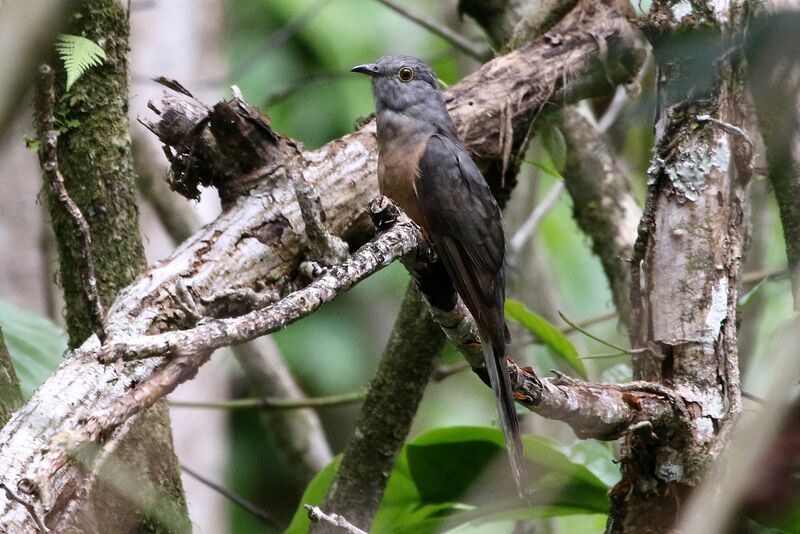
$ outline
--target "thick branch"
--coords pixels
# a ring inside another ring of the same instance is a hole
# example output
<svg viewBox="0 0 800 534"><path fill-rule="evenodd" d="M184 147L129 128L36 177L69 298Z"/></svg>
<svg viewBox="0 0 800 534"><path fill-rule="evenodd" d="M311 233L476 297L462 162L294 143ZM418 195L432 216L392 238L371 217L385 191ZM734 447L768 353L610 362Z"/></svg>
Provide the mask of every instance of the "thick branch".
<svg viewBox="0 0 800 534"><path fill-rule="evenodd" d="M277 448L288 466L298 487L303 488L333 457L319 418L314 410L308 409L261 411L260 416L265 429L274 436ZM295 381L275 344L271 339L265 337L232 347L233 354L243 371L244 378L253 394L260 397L280 399L285 403L302 403L305 399L303 392ZM196 214L183 198L169 190L166 183L157 176L161 172L154 162L155 155L148 151L149 143L134 142L134 156L139 178L140 192L154 208L168 234L177 243L187 239L201 225Z"/></svg>
<svg viewBox="0 0 800 534"><path fill-rule="evenodd" d="M727 435L741 410L737 347L737 290L741 260L745 189L749 175L751 147L739 131L744 107L739 62L715 42L740 23L734 18L744 12L740 3L714 2L714 10L696 7L691 17L676 17L668 3L655 4L645 27L652 39L659 70L656 145L651 165L648 198L637 238L632 265L632 346L649 349L634 356L634 376L670 386L690 410L688 423L654 439L641 437L624 442L623 478L631 483L614 489L608 527L609 532L670 532L690 487L700 480L726 443ZM695 23L715 28L716 32L695 34L708 40L689 47L680 40L679 30L690 31ZM697 65L695 50L702 45L721 55L709 54Z"/></svg>

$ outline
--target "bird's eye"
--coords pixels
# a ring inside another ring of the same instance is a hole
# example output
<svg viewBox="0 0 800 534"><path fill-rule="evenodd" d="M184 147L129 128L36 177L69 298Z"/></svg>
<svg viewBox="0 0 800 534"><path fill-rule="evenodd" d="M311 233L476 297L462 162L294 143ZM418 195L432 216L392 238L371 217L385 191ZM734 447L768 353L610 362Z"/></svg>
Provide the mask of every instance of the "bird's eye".
<svg viewBox="0 0 800 534"><path fill-rule="evenodd" d="M403 82L407 82L411 81L414 77L414 72L412 68L408 67L403 67L399 69L397 74L399 79Z"/></svg>

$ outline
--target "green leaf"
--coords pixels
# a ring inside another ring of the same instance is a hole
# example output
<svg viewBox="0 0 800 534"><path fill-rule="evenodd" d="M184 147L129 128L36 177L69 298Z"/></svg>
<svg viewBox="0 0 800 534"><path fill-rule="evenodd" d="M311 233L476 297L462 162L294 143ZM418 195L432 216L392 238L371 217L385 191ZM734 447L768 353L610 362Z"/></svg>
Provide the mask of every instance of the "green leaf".
<svg viewBox="0 0 800 534"><path fill-rule="evenodd" d="M0 301L0 327L2 327L6 343L16 372L20 381L23 396L28 399L36 388L58 367L67 348L67 340L64 331L48 320L20 309L4 301Z"/></svg>
<svg viewBox="0 0 800 534"><path fill-rule="evenodd" d="M67 77L66 82L66 89L68 92L75 82L90 68L101 64L106 59L106 55L103 49L98 45L85 37L66 34L60 34L55 46L59 56L63 62Z"/></svg>
<svg viewBox="0 0 800 534"><path fill-rule="evenodd" d="M565 166L567 149L565 139L560 129L553 125L546 125L540 130L540 134L543 145L547 151L553 163L553 165L560 175L563 171Z"/></svg>
<svg viewBox="0 0 800 534"><path fill-rule="evenodd" d="M563 175L557 170L553 166L549 159L544 161L537 161L523 160L523 163L526 163L538 169L545 174L559 180L564 180Z"/></svg>
<svg viewBox="0 0 800 534"><path fill-rule="evenodd" d="M529 461L530 480L535 486L531 506L521 506L510 482L503 436L499 429L486 427L446 427L426 432L404 446L398 457L370 532L400 534L432 534L464 525L476 525L490 521L581 514L606 514L608 508L607 491L610 486L585 466L575 462L562 449L591 464L607 461L602 454L611 454L599 446L588 451L573 451L548 438L539 436L523 436L526 457ZM323 501L341 460L337 458L317 475L307 488L287 533L296 534L307 532L310 524L302 504L318 505Z"/></svg>
<svg viewBox="0 0 800 534"><path fill-rule="evenodd" d="M317 506L321 505L337 471L341 460L341 454L319 472L309 484L303 494L298 507L289 526L283 534L302 534L308 532L311 523L304 506L306 504Z"/></svg>
<svg viewBox="0 0 800 534"><path fill-rule="evenodd" d="M504 452L503 438L494 429L486 427L454 427L432 430L405 447L411 475L423 501L439 503L458 500L487 466L494 459ZM439 474L435 477L428 476L433 471ZM464 465L469 465L471 469L464 469Z"/></svg>
<svg viewBox="0 0 800 534"><path fill-rule="evenodd" d="M587 373L583 362L571 341L559 329L542 317L530 310L521 302L508 298L505 303L505 311L507 316L521 324L532 333L554 353L583 377L587 379Z"/></svg>

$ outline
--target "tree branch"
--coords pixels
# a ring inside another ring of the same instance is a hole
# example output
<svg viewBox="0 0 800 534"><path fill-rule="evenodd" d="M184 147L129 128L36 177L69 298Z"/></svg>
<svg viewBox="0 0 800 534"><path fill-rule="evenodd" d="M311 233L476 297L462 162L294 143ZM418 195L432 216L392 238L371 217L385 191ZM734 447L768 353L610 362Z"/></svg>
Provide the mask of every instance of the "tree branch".
<svg viewBox="0 0 800 534"><path fill-rule="evenodd" d="M795 310L800 310L800 201L800 108L800 97L797 90L797 73L800 68L800 55L794 47L785 48L782 40L792 35L798 21L797 13L783 13L779 16L767 18L754 24L747 45L749 86L752 94L764 143L767 150L768 177L774 191L780 213L792 286L792 290Z"/></svg>
<svg viewBox="0 0 800 534"><path fill-rule="evenodd" d="M491 53L485 47L471 41L447 26L436 21L416 13L404 6L394 0L375 0L404 17L416 23L449 42L455 47L478 61L485 61L491 57Z"/></svg>
<svg viewBox="0 0 800 534"><path fill-rule="evenodd" d="M619 313L621 323L628 326L630 318L630 265L628 261L632 256L641 210L635 198L629 181L617 166L616 158L594 120L586 116L579 106L564 109L561 124L567 147L567 163L563 173L566 185L574 204L573 215L581 230L592 240L593 250L600 260L610 285L614 303Z"/></svg>
<svg viewBox="0 0 800 534"><path fill-rule="evenodd" d="M263 410L258 413L265 429L274 436L277 448L290 469L298 487L303 488L332 458L332 453L317 413L309 408L288 410ZM242 369L244 378L253 394L262 398L282 399L282 403L301 404L307 400L292 375L273 341L266 336L249 342L232 347L233 355ZM170 191L166 183L156 177L161 172L153 167L155 155L148 153L149 144L139 141L134 144L134 156L139 178L140 189L143 195L152 205L170 237L177 243L188 238L201 225L195 213L175 192Z"/></svg>

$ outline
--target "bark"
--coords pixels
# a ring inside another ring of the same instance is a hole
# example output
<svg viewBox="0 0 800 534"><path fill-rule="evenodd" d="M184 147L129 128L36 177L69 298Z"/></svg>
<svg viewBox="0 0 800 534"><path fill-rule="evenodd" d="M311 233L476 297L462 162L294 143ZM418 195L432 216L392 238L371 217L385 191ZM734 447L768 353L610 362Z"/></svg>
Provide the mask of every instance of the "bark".
<svg viewBox="0 0 800 534"><path fill-rule="evenodd" d="M686 407L686 417L680 426L655 429L654 436L630 436L621 449L623 480L611 493L612 507L607 526L609 532L669 532L690 489L705 475L706 469L718 456L741 410L736 328L737 292L742 246L744 191L747 182L751 147L733 126L742 122L741 70L737 55L717 56L719 39L737 27L740 3L693 11L692 16L677 20L667 4L657 4L643 25L653 45L659 69L659 100L654 157L649 172L651 181L632 264L632 346L647 349L634 357L634 376L670 387ZM699 60L675 35L696 28L695 37L706 40L691 47L693 51L703 47L712 53Z"/></svg>
<svg viewBox="0 0 800 534"><path fill-rule="evenodd" d="M356 423L355 431L344 451L336 477L321 508L327 512L339 514L358 527L368 530L380 504L384 489L393 468L397 454L406 438L426 385L433 369L434 361L444 347L445 337L441 330L432 320L416 289L409 287L377 372L370 385L370 389ZM310 530L315 533L336 533L337 529L326 523L315 523Z"/></svg>
<svg viewBox="0 0 800 534"><path fill-rule="evenodd" d="M202 178L220 186L226 211L123 291L109 310L106 329L111 340L194 325L200 316L221 317L238 315L269 303L297 287L296 271L304 248L303 225L285 169L296 168L321 192L328 230L349 240L351 247L368 236L361 215L364 204L377 193L374 123L313 152L301 152L268 129L268 125L233 102L234 108L248 115L251 137L238 137L230 146L243 147L239 142L264 136L260 149L271 143L273 151L235 151L239 158L226 157L214 148L216 134L224 139L230 129L194 127L207 116L207 108L195 104L169 108L157 106L165 123L153 126L179 146L170 150L175 160L194 154L191 162L185 157L176 169L204 170ZM488 64L452 88L445 96L465 143L500 192L511 185L500 180L512 166L513 148L525 141L531 121L546 104L555 106L609 91L609 84L629 80L645 56L636 32L617 11L598 5L568 16L557 28L559 40L541 38ZM131 386L148 380L166 361L159 357L127 365L120 372L96 362L92 352L97 340L89 340L79 355L68 360L0 432L0 470L13 482L36 476L42 466L41 451L59 431L72 436L80 421L90 418L131 392ZM78 474L75 465L67 464L48 480L49 496L59 496ZM35 528L23 511L13 507L0 516L0 527L22 532ZM191 132L195 136L194 151L184 141ZM613 62L604 64L597 59L607 51ZM253 152L261 162L254 166ZM219 290L221 279L227 289Z"/></svg>
<svg viewBox="0 0 800 534"><path fill-rule="evenodd" d="M97 276L97 293L105 306L146 267L133 192L133 176L127 116L127 60L128 18L124 8L113 0L88 0L81 3L79 17L75 17L70 32L83 35L103 45L107 58L103 65L89 70L59 103L54 113L79 121L79 126L61 133L58 142L58 166L68 192L91 230L91 251L84 250L86 242L75 229L75 217L65 209L60 199L48 187L48 203L59 250L61 279L65 296L67 328L71 346L75 347L92 334L94 322L86 303L91 298L82 282L87 266L84 255L90 253ZM146 473L149 483L146 487L131 485L123 492L109 492L108 488L122 474L98 462L99 475L91 477L97 485L84 484L61 493L45 517L47 524L58 523L60 531L84 531L89 524L94 531L135 530L154 532L189 531L189 525L177 461L173 452L168 412L163 404L143 415L133 426L126 439L119 443L109 465L119 465L137 473ZM75 508L74 501L85 501L88 507L75 512L71 522L63 522L60 512ZM170 512L153 515L151 506L131 506L131 500L140 504L154 500ZM47 123L42 115L51 111L39 108L39 125ZM40 140L43 145L48 132L40 132Z"/></svg>
<svg viewBox="0 0 800 534"><path fill-rule="evenodd" d="M23 399L19 382L3 337L2 329L0 329L0 428L8 421L13 411L23 404Z"/></svg>

